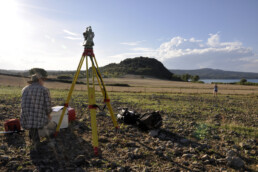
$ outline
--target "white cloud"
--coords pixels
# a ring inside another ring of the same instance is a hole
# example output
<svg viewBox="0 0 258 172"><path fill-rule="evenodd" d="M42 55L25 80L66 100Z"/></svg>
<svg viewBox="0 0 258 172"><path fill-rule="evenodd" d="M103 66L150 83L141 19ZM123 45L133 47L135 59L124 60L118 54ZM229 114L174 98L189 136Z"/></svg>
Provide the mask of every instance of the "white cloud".
<svg viewBox="0 0 258 172"><path fill-rule="evenodd" d="M243 47L241 42L220 42L219 39L219 35L217 34L210 34L210 36L207 41L206 45L200 43L198 42L203 42L200 40L196 41L192 41L196 39L192 38L188 40L180 37L176 37L172 38L170 42L166 42L160 45L160 46L157 50L157 56L163 60L167 59L171 59L184 56L199 55L208 55L216 53L218 53L218 55L224 54L229 56L233 54L244 57L247 56L253 55L252 50L253 49L249 48Z"/></svg>
<svg viewBox="0 0 258 172"><path fill-rule="evenodd" d="M257 56L255 56L251 48L244 47L241 42L237 41L231 42L220 42L220 36L217 32L217 34L210 34L205 44L203 40L197 40L194 38L187 39L179 37L172 38L169 42L165 42L161 44L156 53L156 57L164 63L168 68L173 69L194 69L202 67L217 68L227 70L237 70L258 72ZM252 66L249 70L246 66ZM257 64L255 69L254 65L253 64ZM253 65L247 65L251 64Z"/></svg>
<svg viewBox="0 0 258 172"><path fill-rule="evenodd" d="M240 41L226 42L220 42L220 36L217 32L216 34L210 34L206 41L193 38L187 39L179 36L173 37L170 41L164 42L156 49L145 47L137 47L130 49L132 52L123 53L112 56L111 57L121 60L128 58L132 58L140 56L154 57L163 62L165 66L169 69L186 69L209 68L214 68L228 70L243 71L254 72L258 72L258 55L254 54L252 49L248 47L244 47Z"/></svg>
<svg viewBox="0 0 258 172"><path fill-rule="evenodd" d="M209 34L210 36L210 38L208 38L207 45L211 47L215 47L219 45L219 35L217 34Z"/></svg>
<svg viewBox="0 0 258 172"><path fill-rule="evenodd" d="M83 40L82 37L78 37L79 34L69 31L65 29L62 31L65 32L68 36L63 37L70 40L81 40L82 41Z"/></svg>
<svg viewBox="0 0 258 172"><path fill-rule="evenodd" d="M189 42L198 42L198 43L203 41L201 40L196 40L196 39L192 37L192 38L189 39Z"/></svg>
<svg viewBox="0 0 258 172"><path fill-rule="evenodd" d="M77 36L79 35L75 33L67 30L66 29L62 30L69 35L76 36Z"/></svg>

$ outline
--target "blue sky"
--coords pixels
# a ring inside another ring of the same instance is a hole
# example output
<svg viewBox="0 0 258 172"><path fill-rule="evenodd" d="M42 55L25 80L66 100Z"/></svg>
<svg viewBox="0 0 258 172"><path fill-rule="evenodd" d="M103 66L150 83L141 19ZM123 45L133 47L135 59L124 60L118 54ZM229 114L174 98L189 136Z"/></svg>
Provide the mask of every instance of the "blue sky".
<svg viewBox="0 0 258 172"><path fill-rule="evenodd" d="M94 40L95 44L94 50L98 63L102 66L113 62L117 63L126 58L133 58L139 56L146 56L158 59L169 69L186 69L211 68L237 71L258 72L258 0L194 0L126 0L97 0L93 1L79 0L0 0L0 69L13 69L22 70L39 67L51 70L76 70L83 50L83 38L82 34L87 26L92 26L95 36Z"/></svg>

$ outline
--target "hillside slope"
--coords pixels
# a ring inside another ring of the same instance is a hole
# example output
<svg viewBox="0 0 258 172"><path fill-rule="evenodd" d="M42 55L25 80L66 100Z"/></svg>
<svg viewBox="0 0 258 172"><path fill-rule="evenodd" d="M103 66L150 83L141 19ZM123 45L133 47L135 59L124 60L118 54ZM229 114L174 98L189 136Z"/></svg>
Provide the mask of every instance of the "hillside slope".
<svg viewBox="0 0 258 172"><path fill-rule="evenodd" d="M129 58L124 60L117 64L116 63L112 63L100 68L101 73L103 77L122 77L126 75L138 75L142 77L148 76L147 77L162 79L171 80L181 80L172 76L174 75L166 68L164 66L161 62L153 58L143 57L136 57L134 58ZM0 70L0 74L8 75L27 76L29 75L27 70L23 71L7 70ZM49 76L50 75L56 76L61 75L63 75L73 77L73 76L76 71L47 71ZM84 72L83 69L80 73L79 78L82 77L86 77ZM90 71L90 76L91 74L91 69Z"/></svg>
<svg viewBox="0 0 258 172"><path fill-rule="evenodd" d="M204 69L188 70L169 70L169 71L174 73L175 74L180 75L188 73L188 74L193 75L197 75L202 79L240 79L244 78L249 79L258 79L258 73L245 72L241 72L227 71L217 69L203 68Z"/></svg>
<svg viewBox="0 0 258 172"><path fill-rule="evenodd" d="M141 57L135 57L137 58L132 58L126 59L120 62L119 64L113 63L100 68L101 73L105 76L108 77L120 77L129 74L137 75L146 76L163 79L169 79L167 80L173 79L172 75L173 75L169 70L165 68L163 64L157 60L153 58Z"/></svg>

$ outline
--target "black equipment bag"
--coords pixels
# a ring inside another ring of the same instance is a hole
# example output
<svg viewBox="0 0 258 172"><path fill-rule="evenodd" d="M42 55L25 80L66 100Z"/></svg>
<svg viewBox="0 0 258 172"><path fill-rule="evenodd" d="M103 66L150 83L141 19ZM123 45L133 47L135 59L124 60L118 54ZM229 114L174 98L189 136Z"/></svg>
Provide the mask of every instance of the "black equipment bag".
<svg viewBox="0 0 258 172"><path fill-rule="evenodd" d="M126 124L128 124L135 125L138 120L138 119L140 115L132 111L128 111L127 107L126 109L123 110L122 118L121 120Z"/></svg>
<svg viewBox="0 0 258 172"><path fill-rule="evenodd" d="M146 113L139 118L137 122L138 127L143 130L147 131L148 130L160 128L162 125L162 118L159 112L160 111L156 111L151 113Z"/></svg>

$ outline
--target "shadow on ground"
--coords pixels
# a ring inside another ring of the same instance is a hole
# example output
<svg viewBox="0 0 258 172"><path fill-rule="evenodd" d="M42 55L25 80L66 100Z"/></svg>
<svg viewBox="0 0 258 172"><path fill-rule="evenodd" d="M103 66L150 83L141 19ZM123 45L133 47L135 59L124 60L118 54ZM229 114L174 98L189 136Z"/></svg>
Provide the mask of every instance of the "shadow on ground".
<svg viewBox="0 0 258 172"><path fill-rule="evenodd" d="M93 156L94 158L94 154L91 143L88 142L80 138L69 128L67 129L62 129L56 138L48 141L42 141L38 147L37 151L31 150L30 155L32 162L37 168L40 171L83 171L82 169L89 165L88 159L89 161Z"/></svg>
<svg viewBox="0 0 258 172"><path fill-rule="evenodd" d="M8 147L12 147L19 148L25 146L26 146L26 145L23 132L18 132L20 133L15 133L5 134L4 141L5 142L8 144Z"/></svg>

